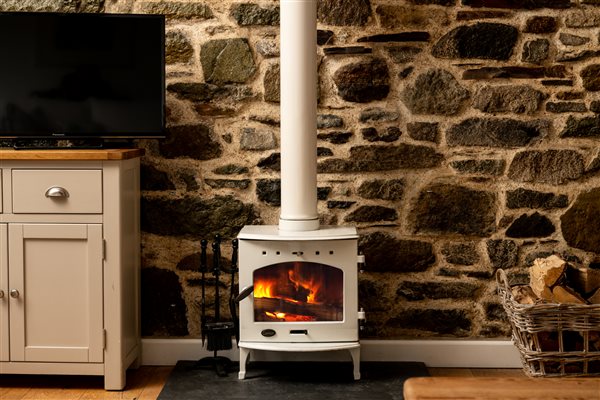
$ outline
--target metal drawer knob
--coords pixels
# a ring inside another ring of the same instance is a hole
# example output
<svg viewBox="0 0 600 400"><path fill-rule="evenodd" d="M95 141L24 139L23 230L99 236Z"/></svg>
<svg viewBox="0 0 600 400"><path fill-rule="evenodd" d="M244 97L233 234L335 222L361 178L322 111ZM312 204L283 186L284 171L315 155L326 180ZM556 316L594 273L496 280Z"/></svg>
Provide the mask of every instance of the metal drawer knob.
<svg viewBox="0 0 600 400"><path fill-rule="evenodd" d="M2 290L0 290L0 299L3 298L4 298L4 291Z"/></svg>
<svg viewBox="0 0 600 400"><path fill-rule="evenodd" d="M54 186L56 187L51 187L46 191L45 196L45 197L50 198L67 198L69 197L69 193L65 188Z"/></svg>
<svg viewBox="0 0 600 400"><path fill-rule="evenodd" d="M10 296L15 299L19 297L20 294L18 290L14 289L13 288L10 292Z"/></svg>

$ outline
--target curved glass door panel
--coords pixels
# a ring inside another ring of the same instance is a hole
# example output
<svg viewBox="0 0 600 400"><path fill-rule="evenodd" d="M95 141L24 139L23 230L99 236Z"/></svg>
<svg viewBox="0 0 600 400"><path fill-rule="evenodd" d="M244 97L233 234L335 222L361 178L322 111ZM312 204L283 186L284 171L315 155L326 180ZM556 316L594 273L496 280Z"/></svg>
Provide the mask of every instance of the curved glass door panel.
<svg viewBox="0 0 600 400"><path fill-rule="evenodd" d="M283 262L259 268L253 272L254 295L254 321L259 322L302 322L343 321L343 271L338 268L323 264L308 262Z"/></svg>

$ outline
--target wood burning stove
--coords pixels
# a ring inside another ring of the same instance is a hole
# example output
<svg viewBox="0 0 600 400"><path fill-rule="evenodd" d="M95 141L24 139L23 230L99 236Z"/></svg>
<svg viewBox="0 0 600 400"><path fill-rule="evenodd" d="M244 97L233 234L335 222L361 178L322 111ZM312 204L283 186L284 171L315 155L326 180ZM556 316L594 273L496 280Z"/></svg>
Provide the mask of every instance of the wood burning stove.
<svg viewBox="0 0 600 400"><path fill-rule="evenodd" d="M317 207L316 139L317 79L316 40L316 0L280 0L281 50L280 64L281 76L281 212L278 226L245 226L239 234L239 248L240 366L239 379L245 379L246 364L252 350L303 352L349 350L354 364L354 378L359 379L360 344L358 339L359 319L364 319L364 313L358 311L357 286L357 263L361 261L357 253L357 230L353 227L319 226Z"/></svg>

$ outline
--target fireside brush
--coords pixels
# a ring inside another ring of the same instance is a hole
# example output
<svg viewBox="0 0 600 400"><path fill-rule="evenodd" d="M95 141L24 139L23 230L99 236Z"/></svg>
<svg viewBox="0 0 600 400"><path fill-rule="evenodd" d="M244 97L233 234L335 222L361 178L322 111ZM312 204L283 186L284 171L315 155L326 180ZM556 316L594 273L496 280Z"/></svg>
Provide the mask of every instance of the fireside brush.
<svg viewBox="0 0 600 400"><path fill-rule="evenodd" d="M213 274L215 278L215 283L214 320L211 322L206 322L205 298L205 290L204 272L206 264L202 264L206 259L206 248L205 241L201 242L201 264L202 280L201 284L202 290L202 307L201 324L203 343L205 337L207 340L207 350L213 351L213 356L204 358L197 362L195 366L212 366L215 370L218 376L222 377L227 376L230 367L232 363L227 357L218 356L217 352L221 350L228 350L232 348L232 337L235 333L235 325L233 322L221 321L220 310L220 295L219 290L221 266L220 267L221 252L220 250L221 240L218 234L212 244L213 256Z"/></svg>

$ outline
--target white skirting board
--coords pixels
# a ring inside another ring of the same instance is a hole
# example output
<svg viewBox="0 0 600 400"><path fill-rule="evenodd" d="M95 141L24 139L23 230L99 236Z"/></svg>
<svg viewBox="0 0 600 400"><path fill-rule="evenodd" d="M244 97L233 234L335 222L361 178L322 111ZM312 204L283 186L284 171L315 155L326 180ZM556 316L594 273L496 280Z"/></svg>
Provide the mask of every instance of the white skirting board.
<svg viewBox="0 0 600 400"><path fill-rule="evenodd" d="M361 340L361 361L416 361L423 362L429 367L478 368L522 368L518 351L510 340ZM174 365L179 360L193 360L214 355L202 347L201 339L142 339L142 365ZM321 360L350 360L349 352L345 351L302 353L272 352L257 351L252 353L251 360L278 361L292 360L296 361ZM218 351L218 355L227 357L233 360L239 360L239 350L234 342L231 350Z"/></svg>

